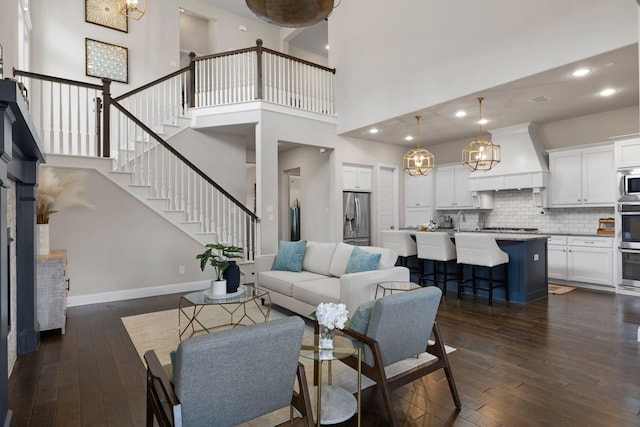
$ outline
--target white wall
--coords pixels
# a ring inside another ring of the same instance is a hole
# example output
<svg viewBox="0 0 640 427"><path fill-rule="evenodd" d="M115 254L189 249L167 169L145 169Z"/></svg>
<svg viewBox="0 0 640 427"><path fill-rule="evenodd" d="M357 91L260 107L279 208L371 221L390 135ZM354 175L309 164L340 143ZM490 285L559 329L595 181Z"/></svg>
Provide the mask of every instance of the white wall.
<svg viewBox="0 0 640 427"><path fill-rule="evenodd" d="M180 37L180 50L183 52L193 52L200 56L206 55L214 53L213 47L213 37L210 33L210 29L209 20L191 15L187 13L179 13Z"/></svg>
<svg viewBox="0 0 640 427"><path fill-rule="evenodd" d="M76 207L52 215L50 222L50 248L55 249L66 249L68 258L67 271L70 282L70 297L141 288L209 279L214 275L213 271L201 272L195 256L203 250L203 246L172 225L96 171L90 171L85 178L83 196L95 209ZM185 275L178 275L180 265L185 266ZM56 173L66 173L61 169L56 169Z"/></svg>
<svg viewBox="0 0 640 427"><path fill-rule="evenodd" d="M84 1L74 0L31 0L31 14L34 30L32 34L32 71L54 76L100 84L100 79L85 76L85 37L103 42L127 47L129 59L129 84L113 82L112 87L112 95L124 93L176 70L179 65L179 35L178 4L177 0L150 0L144 17L137 21L129 20L128 33L85 22Z"/></svg>
<svg viewBox="0 0 640 427"><path fill-rule="evenodd" d="M402 0L391 2L380 0L350 0L342 3L335 9L329 22L330 66L336 68L336 101L339 118L338 129L341 133L453 99L637 42L638 36L637 4L628 0L541 0L534 2L494 0L463 0L454 2ZM368 25L353 25L364 21Z"/></svg>
<svg viewBox="0 0 640 427"><path fill-rule="evenodd" d="M4 77L13 77L12 69L14 67L18 68L18 0L3 0L2 7L2 13L0 13L0 43L3 47L3 73Z"/></svg>
<svg viewBox="0 0 640 427"><path fill-rule="evenodd" d="M246 165L246 138L242 136L208 130L195 130L187 128L181 132L171 137L169 143L206 174L238 200L244 203L246 196L246 174L244 173Z"/></svg>

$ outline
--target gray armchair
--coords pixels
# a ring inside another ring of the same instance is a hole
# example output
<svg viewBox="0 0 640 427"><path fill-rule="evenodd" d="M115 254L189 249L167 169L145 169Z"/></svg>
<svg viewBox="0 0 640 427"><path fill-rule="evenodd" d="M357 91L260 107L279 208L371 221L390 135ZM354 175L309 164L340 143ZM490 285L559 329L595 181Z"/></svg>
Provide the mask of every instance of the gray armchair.
<svg viewBox="0 0 640 427"><path fill-rule="evenodd" d="M313 419L304 369L298 361L305 322L300 317L290 317L264 323L229 330L219 331L186 340L179 345L174 369L175 385L171 384L154 351L147 351L144 356L147 366L147 426L152 427L154 415L160 426L193 426L214 425L218 427L231 426L248 421L292 404L302 416L294 421L299 425L313 426ZM294 392L296 377L300 392Z"/></svg>
<svg viewBox="0 0 640 427"><path fill-rule="evenodd" d="M389 422L394 426L398 424L392 407L391 392L395 389L440 369L444 370L455 406L459 409L461 405L443 341L435 320L442 293L438 287L429 287L413 291L393 294L377 300L372 309L368 326L365 335L346 328L342 331L363 348L362 373L376 382L384 400ZM385 368L397 362L425 352L432 354L436 359L390 377L385 372ZM353 357L340 360L357 370L357 361ZM433 341L429 341L433 333Z"/></svg>

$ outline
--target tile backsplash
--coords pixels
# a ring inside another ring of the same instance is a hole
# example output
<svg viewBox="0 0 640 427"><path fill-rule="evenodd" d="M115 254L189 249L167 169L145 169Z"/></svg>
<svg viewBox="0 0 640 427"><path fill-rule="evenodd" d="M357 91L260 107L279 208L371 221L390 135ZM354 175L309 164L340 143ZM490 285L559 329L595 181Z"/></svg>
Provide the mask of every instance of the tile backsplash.
<svg viewBox="0 0 640 427"><path fill-rule="evenodd" d="M492 210L483 212L473 211L464 211L466 220L462 224L462 230L473 230L483 226L482 221L484 215L484 227L519 227L536 228L543 233L596 234L600 218L614 217L615 208L546 208L534 207L531 190L509 190L494 192L494 206ZM458 227L458 218L456 212L446 211L438 212L452 215L454 226Z"/></svg>

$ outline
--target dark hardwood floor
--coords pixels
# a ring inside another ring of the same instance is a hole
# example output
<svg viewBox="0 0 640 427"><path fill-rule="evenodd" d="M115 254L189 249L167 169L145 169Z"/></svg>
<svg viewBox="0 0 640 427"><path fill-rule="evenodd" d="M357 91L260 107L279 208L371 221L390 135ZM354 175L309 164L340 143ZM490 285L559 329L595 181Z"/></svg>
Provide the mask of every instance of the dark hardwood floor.
<svg viewBox="0 0 640 427"><path fill-rule="evenodd" d="M565 295L551 295L546 299L527 305L507 304L497 301L489 308L485 299L465 296L459 301L451 291L441 306L437 319L447 343L458 348L450 357L463 408L456 412L443 374L437 373L399 389L394 394L395 411L404 426L640 426L640 345L637 341L637 329L640 324L640 298L577 289ZM143 426L145 421L145 373L144 368L121 322L120 317L177 307L178 296L170 295L134 300L69 308L66 335L44 335L39 351L19 358L13 370L9 385L10 405L14 412L14 426ZM363 393L363 426L384 425L385 415L381 400L371 387ZM356 426L353 418L344 426Z"/></svg>

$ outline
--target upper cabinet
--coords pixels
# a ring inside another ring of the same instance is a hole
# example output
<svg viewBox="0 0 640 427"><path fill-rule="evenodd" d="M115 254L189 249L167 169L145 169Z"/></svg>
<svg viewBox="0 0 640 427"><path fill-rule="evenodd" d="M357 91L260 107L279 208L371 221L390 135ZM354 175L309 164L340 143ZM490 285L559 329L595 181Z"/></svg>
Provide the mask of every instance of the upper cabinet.
<svg viewBox="0 0 640 427"><path fill-rule="evenodd" d="M614 162L614 150L612 144L608 144L577 149L553 150L549 152L550 174L550 206L555 207L586 206L613 206L615 202L615 182L616 172Z"/></svg>
<svg viewBox="0 0 640 427"><path fill-rule="evenodd" d="M433 181L431 172L429 175L423 176L412 176L405 174L404 180L405 196L405 206L409 208L414 207L429 207L433 206L433 186L432 188Z"/></svg>
<svg viewBox="0 0 640 427"><path fill-rule="evenodd" d="M470 171L465 167L461 165L445 166L436 168L435 175L435 179L436 209L446 210L447 209L474 209L472 195L469 189L469 180Z"/></svg>
<svg viewBox="0 0 640 427"><path fill-rule="evenodd" d="M349 165L343 165L343 189L346 191L350 191L371 192L373 188L372 179L372 167Z"/></svg>
<svg viewBox="0 0 640 427"><path fill-rule="evenodd" d="M640 168L640 136L635 138L627 139L615 141L614 145L615 161L615 165L617 169L626 168Z"/></svg>

